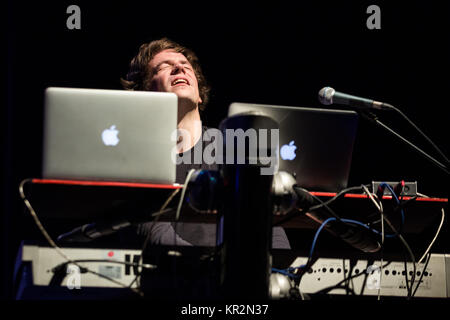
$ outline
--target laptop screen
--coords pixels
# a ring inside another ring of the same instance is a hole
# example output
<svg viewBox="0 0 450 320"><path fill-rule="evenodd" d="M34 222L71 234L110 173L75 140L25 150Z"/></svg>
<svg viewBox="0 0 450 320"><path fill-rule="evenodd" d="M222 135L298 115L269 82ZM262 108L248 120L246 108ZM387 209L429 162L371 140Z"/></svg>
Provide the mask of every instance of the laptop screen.
<svg viewBox="0 0 450 320"><path fill-rule="evenodd" d="M358 120L358 115L355 111L282 106L240 103L232 103L229 108L228 116L244 112L254 111L270 117L279 123L279 171L285 171L292 174L296 179L298 185L312 191L326 191L335 192L347 187L348 178L350 170L354 142L356 135Z"/></svg>
<svg viewBox="0 0 450 320"><path fill-rule="evenodd" d="M45 92L45 113L43 163L43 178L120 181L137 182L164 183L170 184L175 183L176 165L172 159L172 153L175 149L175 140L171 136L176 129L177 121L177 97L174 93L67 88L48 88Z"/></svg>

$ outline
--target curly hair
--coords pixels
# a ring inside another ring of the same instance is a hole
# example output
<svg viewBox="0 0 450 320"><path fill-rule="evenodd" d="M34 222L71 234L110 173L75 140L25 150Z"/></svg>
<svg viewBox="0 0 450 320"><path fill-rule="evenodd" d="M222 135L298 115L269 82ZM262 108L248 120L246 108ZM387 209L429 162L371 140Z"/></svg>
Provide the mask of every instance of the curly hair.
<svg viewBox="0 0 450 320"><path fill-rule="evenodd" d="M202 100L202 102L198 109L204 110L209 100L210 87L206 80L199 63L198 58L195 53L191 50L167 38L163 38L161 39L152 41L141 45L137 54L130 62L130 67L125 79L121 78L120 80L123 88L127 90L146 91L150 91L150 87L151 75L149 65L154 56L162 51L169 49L184 55L192 66L198 82L199 95Z"/></svg>

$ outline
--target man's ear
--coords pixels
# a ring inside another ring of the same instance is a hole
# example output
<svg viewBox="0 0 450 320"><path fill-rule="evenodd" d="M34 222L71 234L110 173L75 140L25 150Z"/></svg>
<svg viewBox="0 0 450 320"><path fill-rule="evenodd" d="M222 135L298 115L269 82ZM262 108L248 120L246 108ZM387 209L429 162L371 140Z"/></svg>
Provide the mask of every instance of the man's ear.
<svg viewBox="0 0 450 320"><path fill-rule="evenodd" d="M200 96L199 98L198 103L200 106L203 102Z"/></svg>

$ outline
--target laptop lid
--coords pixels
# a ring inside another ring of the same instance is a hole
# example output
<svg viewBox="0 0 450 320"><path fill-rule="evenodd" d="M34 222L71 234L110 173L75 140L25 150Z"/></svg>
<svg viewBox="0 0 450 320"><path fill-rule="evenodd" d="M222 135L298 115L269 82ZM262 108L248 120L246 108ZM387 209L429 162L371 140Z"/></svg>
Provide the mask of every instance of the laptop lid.
<svg viewBox="0 0 450 320"><path fill-rule="evenodd" d="M45 90L44 144L42 176L47 179L70 179L137 182L171 184L175 183L176 165L172 160L171 154L174 150L176 142L170 138L177 126L177 96L172 93L114 90L67 88L50 87Z"/></svg>
<svg viewBox="0 0 450 320"><path fill-rule="evenodd" d="M339 110L254 104L240 103L232 103L229 108L228 116L240 113L254 111L270 117L279 122L279 171L285 171L291 173L296 179L298 185L312 191L326 191L335 192L347 187L351 163L353 148L357 130L358 116L356 112L348 110Z"/></svg>

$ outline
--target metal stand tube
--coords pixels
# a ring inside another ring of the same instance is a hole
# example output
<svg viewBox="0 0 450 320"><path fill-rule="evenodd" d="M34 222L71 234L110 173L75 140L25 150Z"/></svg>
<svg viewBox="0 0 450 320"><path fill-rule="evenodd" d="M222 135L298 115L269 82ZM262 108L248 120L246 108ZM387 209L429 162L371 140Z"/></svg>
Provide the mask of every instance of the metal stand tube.
<svg viewBox="0 0 450 320"><path fill-rule="evenodd" d="M271 264L271 257L270 253L272 238L272 204L271 197L273 174L261 174L261 169L269 165L262 163L261 154L265 155L269 154L273 161L276 161L276 171L278 167L278 136L265 147L258 144L253 146L249 138L245 144L245 164L237 164L237 154L244 150L238 150L238 145L235 138L230 139L225 130L243 129L245 133L249 129L259 132L259 129L266 129L269 136L272 129L278 130L278 123L269 117L251 114L245 114L231 117L224 120L220 125L226 146L225 159L233 149L234 160L229 159L221 168L224 184L224 196L223 206L218 214L217 231L217 245L221 261L220 280L221 295L227 299L269 299L269 284ZM254 146L258 150L256 163L251 158L251 150ZM229 144L233 144L232 150Z"/></svg>

